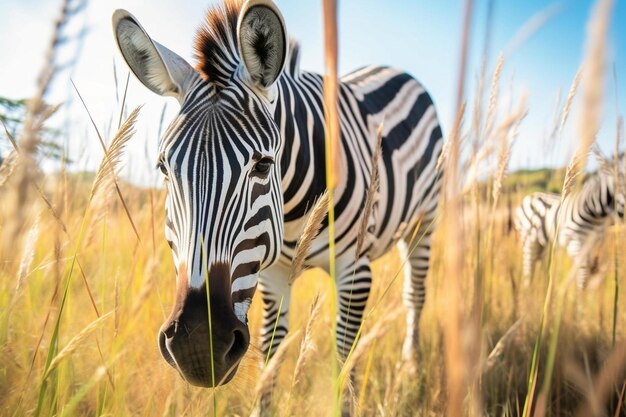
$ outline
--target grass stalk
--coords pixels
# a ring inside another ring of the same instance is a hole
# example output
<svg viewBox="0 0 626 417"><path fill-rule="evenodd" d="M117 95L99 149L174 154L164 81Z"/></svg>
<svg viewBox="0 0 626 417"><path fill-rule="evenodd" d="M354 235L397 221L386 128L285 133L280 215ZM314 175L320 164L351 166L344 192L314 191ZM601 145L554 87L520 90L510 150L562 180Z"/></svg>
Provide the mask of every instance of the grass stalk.
<svg viewBox="0 0 626 417"><path fill-rule="evenodd" d="M326 153L325 157L327 190L329 194L328 215L329 261L329 275L333 285L331 305L332 317L336 316L336 298L335 294L336 276L335 241L335 224L334 193L339 175L338 169L341 152L341 135L338 110L338 39L337 6L336 0L323 0L322 7L323 11L325 71L324 78L324 103L326 127L325 144ZM338 379L338 365L336 359L336 345L332 350L331 361L332 373L334 382L335 404L333 415L339 416L341 409L341 389ZM332 328L332 334L336 335L336 324L333 320Z"/></svg>
<svg viewBox="0 0 626 417"><path fill-rule="evenodd" d="M209 338L211 373L211 381L213 389L213 413L214 417L217 417L217 403L215 370L213 340L213 331L212 320L211 305L210 288L209 271L208 258L203 237L201 237L202 255L202 260L203 264L206 264L205 271L205 282L207 305L207 309L209 333ZM186 269L184 272L178 279L187 279Z"/></svg>

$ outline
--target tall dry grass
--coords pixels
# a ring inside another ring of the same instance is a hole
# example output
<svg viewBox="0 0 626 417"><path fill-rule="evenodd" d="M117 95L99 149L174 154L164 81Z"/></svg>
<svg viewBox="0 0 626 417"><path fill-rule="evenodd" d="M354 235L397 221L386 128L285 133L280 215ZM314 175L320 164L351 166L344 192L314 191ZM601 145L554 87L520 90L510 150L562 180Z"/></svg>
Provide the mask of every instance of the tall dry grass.
<svg viewBox="0 0 626 417"><path fill-rule="evenodd" d="M374 284L359 342L342 368L337 366L333 333L335 305L332 280L317 270L307 271L294 283L290 311L292 335L264 370L258 368L258 354L247 354L234 381L213 391L190 387L162 360L153 340L172 302L175 283L170 251L162 235L164 190L134 188L117 177L120 160L138 114L132 111L108 145L100 135L104 156L95 179L67 172L29 179L26 201L39 209L20 213L19 227L14 227L17 198L1 198L0 312L0 415L118 415L250 415L263 394L272 391L271 416L316 416L339 414L344 378L355 375L346 390L356 414L395 416L434 415L558 416L623 415L626 386L625 332L626 309L618 294L626 286L619 266L624 264L620 223L600 242L601 263L599 284L583 293L568 290L576 263L555 248L537 278L527 287L521 286L521 255L516 235L510 229L511 209L526 193L523 182L512 184L507 177L509 159L522 138L516 134L528 110L523 96L512 110L500 105L501 75L507 62L500 58L491 70L485 64L480 80L491 80L487 100L465 98L465 58L461 58L456 118L438 166L446 171L445 197L433 242L427 301L421 320L421 358L416 372L410 372L400 358L404 331L400 281L406 260L396 250L373 264ZM609 3L601 2L587 60L574 81L560 118L562 132L581 80L586 107L598 102L592 90L603 70L593 63L599 58L596 45L603 40ZM332 88L337 52L336 3L327 1L329 79ZM24 161L17 149L9 169L0 171L0 192L18 192L24 183L16 176ZM257 346L261 319L261 300L254 299L249 315L253 346ZM324 198L314 207L308 228L312 237L329 207ZM469 45L472 3L467 1L462 44ZM294 277L303 269L307 248L298 244L300 254ZM466 102L474 102L471 127L465 128ZM591 130L583 130L579 154L584 156ZM475 172L468 183L462 185L460 172ZM476 147L472 157L464 158L467 145ZM338 136L329 135L329 150ZM342 155L339 148L329 160ZM369 195L375 194L375 177ZM573 182L571 169L566 184Z"/></svg>

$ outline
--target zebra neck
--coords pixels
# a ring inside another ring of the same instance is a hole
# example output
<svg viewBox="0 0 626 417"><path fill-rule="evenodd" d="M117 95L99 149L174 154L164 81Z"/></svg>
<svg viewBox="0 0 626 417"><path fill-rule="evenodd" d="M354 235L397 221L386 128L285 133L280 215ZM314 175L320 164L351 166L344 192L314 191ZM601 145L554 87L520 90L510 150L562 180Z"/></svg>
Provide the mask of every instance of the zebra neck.
<svg viewBox="0 0 626 417"><path fill-rule="evenodd" d="M325 130L323 100L323 80L321 76L303 71L296 77L284 73L279 82L279 94L274 116L281 132L282 142L280 158L284 205L285 241L293 239L289 229L298 230L297 225L303 221L316 200L326 189L325 160Z"/></svg>
<svg viewBox="0 0 626 417"><path fill-rule="evenodd" d="M614 202L613 195L613 190L606 178L598 177L594 181L590 181L583 187L582 194L582 199L583 207L593 216L597 218L603 218L608 216L613 207Z"/></svg>

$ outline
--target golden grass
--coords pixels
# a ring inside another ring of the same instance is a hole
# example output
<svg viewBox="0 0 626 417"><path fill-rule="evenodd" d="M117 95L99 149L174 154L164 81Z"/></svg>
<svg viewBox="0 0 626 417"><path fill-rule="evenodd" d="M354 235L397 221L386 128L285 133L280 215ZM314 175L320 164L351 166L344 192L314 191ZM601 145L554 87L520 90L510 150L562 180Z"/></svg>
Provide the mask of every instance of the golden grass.
<svg viewBox="0 0 626 417"><path fill-rule="evenodd" d="M7 182L9 178L12 174L17 164L17 155L16 151L12 151L5 159L3 163L0 167L0 188Z"/></svg>
<svg viewBox="0 0 626 417"><path fill-rule="evenodd" d="M120 202L113 202L103 223L98 228L100 237L80 248L80 259L99 311L116 310L116 320L109 318L58 365L56 390L47 394L57 399L44 415L59 414L104 365L108 371L77 404L77 415L191 415L212 413L211 391L190 387L161 359L155 341L156 333L174 299L175 283L170 251L162 235L163 210L158 203L153 220L148 192L121 184L141 234L148 237L155 223L156 251L138 246ZM400 350L404 333L403 314L388 319L389 306L401 306L401 280L393 278L402 271L402 260L395 251L373 265L374 283L371 300L382 304L368 317L362 341L375 334L354 353L355 384L366 389L358 394L362 415L376 415L381 409L394 410L391 415L441 414L448 405L441 331L449 306L443 293L448 287L444 266L449 253L442 232L436 233L426 307L422 319L422 359L416 376L401 373ZM66 275L73 246L69 237L47 232L56 229L57 219L47 210L40 215L40 231L27 277L18 293L15 288L22 253L2 253L0 313L0 393L3 415L30 415L36 402L36 389L45 369L46 349L53 331L50 325L43 327L48 309L56 311L59 301L50 301L56 287L55 269ZM503 228L507 207L498 205L494 230L494 251L486 244L481 262L488 274L483 277L486 291L482 329L485 348L490 352L501 338L505 346L482 377L481 392L485 412L513 416L526 391L525 381L532 354L532 346L542 308L540 294L545 293L546 280L539 277L527 288L521 286L521 256L516 236ZM317 293L328 293L332 288L325 274L315 270L306 272L294 284L291 329L304 332L305 348L296 343L286 347L273 394L275 405L289 399L291 411L277 414L315 416L332 411L334 399L331 365L334 339L328 298L318 303L318 313L309 313ZM584 395L566 383L565 364L585 370L585 356L592 376L602 369L602 363L611 350L612 280L603 280L600 286L581 295L566 293L555 374L562 381L553 391L554 402L572 413L583 403ZM253 396L260 372L256 355L248 355L234 381L217 391L218 415L247 414L252 410ZM72 280L60 330L59 350L97 318L81 279ZM91 185L79 178L70 176L67 191L71 207L66 216L71 236L75 236ZM258 334L261 318L261 301L256 297L249 313L254 345L258 346ZM568 257L558 251L555 264L564 275L572 267ZM504 336L523 313L525 319L512 337ZM472 262L473 243L467 242L463 262ZM626 309L618 305L618 323L626 323ZM616 327L618 343L626 338L623 326ZM615 234L611 234L601 247L612 248ZM611 259L607 259L606 276L612 276ZM616 403L622 385L611 391ZM43 341L37 350L35 341L43 331ZM6 203L0 202L0 213L5 213ZM620 249L618 255L622 265L625 253ZM490 271L485 266L492 259L494 266ZM472 229L471 215L464 223ZM367 385L363 380L368 362ZM512 195L516 202L522 194Z"/></svg>
<svg viewBox="0 0 626 417"><path fill-rule="evenodd" d="M47 378L61 362L64 359L73 355L76 351L95 330L97 330L104 320L110 317L113 312L109 312L99 317L88 325L69 341L65 347L52 359L46 371L43 376L43 379Z"/></svg>
<svg viewBox="0 0 626 417"><path fill-rule="evenodd" d="M305 371L307 366L311 359L312 355L316 351L316 346L313 340L313 324L318 320L321 310L322 300L319 295L316 295L311 306L311 309L308 320L305 327L304 335L301 341L300 348L294 368L292 383L293 389L296 390L305 378Z"/></svg>
<svg viewBox="0 0 626 417"><path fill-rule="evenodd" d="M364 204L364 208L362 212L358 230L355 252L355 258L359 259L367 235L370 218L379 190L380 180L380 176L378 170L378 166L381 155L382 134L383 130L384 122L379 125L377 132L377 139L371 161L371 170L368 188L366 194L366 199Z"/></svg>
<svg viewBox="0 0 626 417"><path fill-rule="evenodd" d="M564 196L571 191L571 184L574 178L580 177L579 173L585 170L587 156L592 147L601 124L602 101L603 97L606 61L606 40L612 15L613 0L602 0L597 2L587 28L587 37L586 54L584 64L585 69L582 75L583 105L578 122L579 141L577 149L570 165L569 175L566 175L565 184L570 186L564 188ZM564 113L564 121L566 116Z"/></svg>
<svg viewBox="0 0 626 417"><path fill-rule="evenodd" d="M289 281L292 283L301 275L305 267L305 261L307 257L314 239L316 238L320 231L324 219L328 213L330 199L328 191L325 191L317 200L308 214L302 233L297 242L292 263L292 269Z"/></svg>
<svg viewBox="0 0 626 417"><path fill-rule="evenodd" d="M570 87L565 103L563 110L560 124L559 129L559 136L562 136L565 125L568 119L572 103L578 89L582 75L583 68L579 68L575 75L574 79Z"/></svg>

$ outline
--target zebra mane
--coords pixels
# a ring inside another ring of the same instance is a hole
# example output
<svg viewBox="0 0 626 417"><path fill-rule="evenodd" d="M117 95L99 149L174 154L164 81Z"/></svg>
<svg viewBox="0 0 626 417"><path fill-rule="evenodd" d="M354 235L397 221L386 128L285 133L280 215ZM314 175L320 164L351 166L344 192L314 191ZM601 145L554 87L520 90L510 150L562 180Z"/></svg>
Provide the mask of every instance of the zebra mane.
<svg viewBox="0 0 626 417"><path fill-rule="evenodd" d="M223 4L212 7L207 11L205 21L197 31L195 41L195 56L197 60L196 68L205 80L211 81L216 87L218 91L228 85L233 75L236 71L241 61L238 48L237 29L238 17L246 0L224 0ZM288 48L288 54L285 71L295 77L299 71L299 47L296 41L290 38Z"/></svg>

